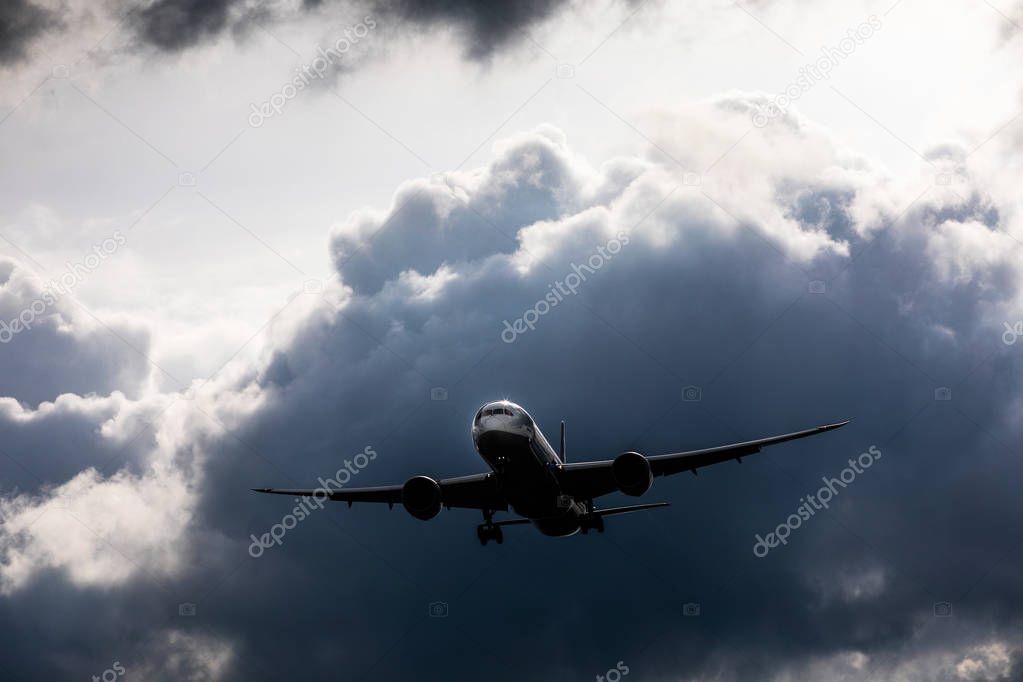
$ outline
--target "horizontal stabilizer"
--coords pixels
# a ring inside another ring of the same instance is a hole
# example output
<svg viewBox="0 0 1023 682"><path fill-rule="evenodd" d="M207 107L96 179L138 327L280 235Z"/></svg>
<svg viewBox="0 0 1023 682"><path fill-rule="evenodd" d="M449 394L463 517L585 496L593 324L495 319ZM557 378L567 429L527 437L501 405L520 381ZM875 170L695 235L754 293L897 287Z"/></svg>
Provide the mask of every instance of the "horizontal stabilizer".
<svg viewBox="0 0 1023 682"><path fill-rule="evenodd" d="M668 502L653 503L641 504L603 509L596 509L591 512L589 516L594 516L599 517L629 513L649 509L670 506ZM527 524L533 521L522 517L511 519L492 522L494 526L503 526Z"/></svg>
<svg viewBox="0 0 1023 682"><path fill-rule="evenodd" d="M505 526L514 525L527 524L531 523L531 520L526 518L514 518L514 519L495 521L493 523L494 526Z"/></svg>
<svg viewBox="0 0 1023 682"><path fill-rule="evenodd" d="M670 503L664 502L653 503L641 504L619 507L603 509L597 509L593 510L592 514L599 517L614 515L629 513L649 509L670 506Z"/></svg>

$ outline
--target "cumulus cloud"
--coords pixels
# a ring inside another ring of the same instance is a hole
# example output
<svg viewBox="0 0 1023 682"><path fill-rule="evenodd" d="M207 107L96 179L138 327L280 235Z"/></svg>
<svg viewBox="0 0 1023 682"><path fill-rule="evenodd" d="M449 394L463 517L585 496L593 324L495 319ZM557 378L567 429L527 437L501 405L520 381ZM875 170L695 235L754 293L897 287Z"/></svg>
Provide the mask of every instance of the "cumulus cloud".
<svg viewBox="0 0 1023 682"><path fill-rule="evenodd" d="M148 381L152 367L147 357L150 345L149 331L136 323L114 316L105 321L78 302L68 288L57 281L44 279L24 265L8 258L0 259L0 357L3 394L34 405L46 400L53 400L62 393L107 394L117 389L136 397Z"/></svg>
<svg viewBox="0 0 1023 682"><path fill-rule="evenodd" d="M110 470L94 464L44 488L5 494L1 569L8 600L35 614L53 586L75 604L102 588L106 599L89 647L115 647L117 613L142 613L140 640L118 659L142 667L165 642L183 668L201 663L230 680L301 669L314 678L341 669L397 679L442 660L451 679L476 679L483 664L518 680L542 661L551 680L625 660L638 677L750 679L930 679L929 654L945 646L940 673L981 679L1014 674L1021 616L1010 607L1023 588L1011 567L1017 551L1002 533L1022 523L1012 481L1022 472L1007 446L1020 436L1018 365L1000 339L1005 316L1019 315L1020 270L1009 235L1018 227L976 176L965 193L915 192L805 119L783 119L715 161L746 129L758 96L736 93L657 118L657 149L595 167L576 156L564 134L548 126L505 139L487 167L412 180L399 187L389 208L359 210L333 228L329 249L338 277L314 304L275 325L260 361L235 365L189 399L67 396L50 408L4 404L0 419L12 431L77 419L94 427L86 448L127 451ZM479 404L498 395L521 401L548 431L568 419L570 458L604 458L629 448L653 453L753 437L851 416L855 425L815 443L801 443L686 479L657 481L652 494L675 504L661 515L609 524L609 534L554 542L523 529L493 555L472 542L473 513L450 511L424 527L399 510L329 507L290 531L285 542L255 561L246 552L250 535L266 532L294 503L255 497L246 488L263 485L310 486L369 444L379 453L357 483L395 482L418 472L441 477L483 469L467 443L466 422ZM873 443L885 457L788 543L761 560L751 552L755 534L784 520L799 499ZM512 344L501 339L503 321L518 318L612 237L622 234L629 244ZM204 637L194 643L166 633L178 601L196 602ZM933 603L952 599L961 637L942 632ZM64 513L78 517L97 534L70 535ZM449 619L427 619L427 603L448 601ZM123 563L102 548L101 536L134 560ZM684 602L701 602L699 618L681 617ZM681 400L686 385L701 387L701 401ZM565 579L532 581L539 565ZM466 639L480 648L468 660L458 656ZM128 440L140 420L153 424L138 440ZM446 387L448 401L430 401L430 388ZM498 646L477 642L480 621ZM952 401L933 399L938 386L951 386ZM638 602L650 608L643 622L630 618ZM510 650L531 650L531 660L510 660ZM53 657L53 673L70 671Z"/></svg>
<svg viewBox="0 0 1023 682"><path fill-rule="evenodd" d="M181 544L182 519L189 513L184 482L171 476L134 478L122 471L102 480L95 470L88 469L48 493L44 499L17 498L3 504L4 538L0 551L3 567L0 577L0 591L8 593L22 587L33 577L52 569L63 571L72 584L81 587L110 587L120 585L140 572L162 576L174 573L180 565L184 548Z"/></svg>
<svg viewBox="0 0 1023 682"><path fill-rule="evenodd" d="M53 12L28 0L12 0L0 6L0 65L9 65L24 59L33 40L48 30L61 25Z"/></svg>

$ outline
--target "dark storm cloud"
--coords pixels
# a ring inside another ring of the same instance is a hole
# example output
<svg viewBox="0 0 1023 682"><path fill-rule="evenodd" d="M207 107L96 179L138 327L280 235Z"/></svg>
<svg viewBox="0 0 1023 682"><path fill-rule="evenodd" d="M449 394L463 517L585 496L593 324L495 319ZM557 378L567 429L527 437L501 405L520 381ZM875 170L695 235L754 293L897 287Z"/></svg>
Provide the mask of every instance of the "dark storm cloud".
<svg viewBox="0 0 1023 682"><path fill-rule="evenodd" d="M528 0L521 2L482 2L467 0L432 2L421 0L375 0L362 4L325 0L321 2L304 2L300 12L329 12L340 8L366 10L393 26L403 26L419 31L454 29L464 42L466 55L473 59L483 59L504 47L525 37L523 31L535 24L551 17L566 4L568 0ZM250 3L239 0L158 0L133 14L133 22L139 39L145 44L163 51L178 51L217 39L227 29L244 31L253 20L268 23L287 18L270 3Z"/></svg>
<svg viewBox="0 0 1023 682"><path fill-rule="evenodd" d="M59 26L59 22L52 12L36 5L28 0L8 0L0 4L0 65L8 65L19 61L25 57L29 46L34 39L48 30Z"/></svg>
<svg viewBox="0 0 1023 682"><path fill-rule="evenodd" d="M140 39L147 44L164 51L175 51L184 49L218 37L220 33L228 27L228 19L233 7L243 7L245 3L234 0L158 0L132 14L132 20Z"/></svg>
<svg viewBox="0 0 1023 682"><path fill-rule="evenodd" d="M524 0L520 2L491 2L476 0L451 0L433 3L429 0L376 0L372 5L384 18L393 17L412 26L423 28L444 28L453 27L462 33L468 56L475 59L485 58L510 43L519 41L525 37L523 31L535 24L549 18L567 4L567 0Z"/></svg>
<svg viewBox="0 0 1023 682"><path fill-rule="evenodd" d="M1002 344L1000 318L1021 290L1010 239L989 228L988 202L929 195L890 231L877 234L913 195L889 202L887 180L859 165L848 168L826 138L780 126L746 142L734 163L745 169L763 152L772 162L716 195L745 228L670 171L641 160L620 160L595 170L573 159L563 136L548 128L514 139L483 172L408 183L389 214L357 213L331 237L340 280L356 293L338 310L333 289L263 361L206 388L193 404L171 409L152 441L161 454L154 469L181 468L194 488L195 504L169 515L182 529L121 527L111 543L151 534L172 543L185 562L178 574L152 576L151 546L122 557L146 567L107 587L91 542L77 545L73 564L48 563L59 528L32 524L19 544L5 545L7 574L27 562L41 567L0 602L2 624L37 618L31 631L2 632L8 669L49 678L96 674L116 660L150 680L209 670L221 659L221 680L277 679L301 670L306 679L589 679L625 662L633 679L942 679L997 679L1023 644L1018 536L1023 517L1018 503L1021 369L1013 349ZM370 445L378 454L350 485L394 482L419 472L441 477L482 470L468 440L468 421L479 403L505 396L522 403L551 437L566 418L570 460L607 458L629 448L650 454L731 442L852 416L850 427L689 476L657 480L648 498L673 502L671 508L615 520L604 535L552 540L525 528L509 529L505 545L481 548L472 533L479 514L456 509L424 525L397 508L333 505L313 513L258 559L249 557L250 534L260 535L292 509L295 501L253 495L251 485L313 486ZM772 531L811 492L874 444L884 456L768 557L753 556L754 535ZM501 340L502 320L517 318L619 230L630 244L510 345ZM695 126L731 119L733 139L748 127L747 117L720 108ZM145 497L155 509L181 498L154 484ZM23 435L13 454L26 454L40 435ZM447 618L427 616L432 601L448 602ZM934 618L938 601L952 602L954 618ZM178 616L179 602L196 602L196 616ZM686 385L700 386L700 401L682 400ZM810 293L808 282L825 279L826 293ZM934 400L939 386L951 387L952 400ZM686 602L700 603L700 616L684 616ZM447 388L447 401L429 399L436 386ZM153 667L163 652L173 665Z"/></svg>

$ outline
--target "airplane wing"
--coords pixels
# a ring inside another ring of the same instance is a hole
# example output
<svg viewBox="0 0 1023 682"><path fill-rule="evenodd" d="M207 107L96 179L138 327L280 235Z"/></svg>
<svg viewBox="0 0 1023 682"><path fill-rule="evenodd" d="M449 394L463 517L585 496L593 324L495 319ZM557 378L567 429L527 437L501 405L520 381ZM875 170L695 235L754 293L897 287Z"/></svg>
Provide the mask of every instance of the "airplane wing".
<svg viewBox="0 0 1023 682"><path fill-rule="evenodd" d="M490 472L446 479L437 481L441 488L443 505L448 508L452 507L501 511L507 510L507 504L494 476ZM356 488L345 488L327 491L327 496L330 500L348 502L349 507L356 502L367 502L386 503L390 506L401 503L403 485L393 485ZM307 496L322 495L326 489L297 489L253 488L255 492L295 496Z"/></svg>
<svg viewBox="0 0 1023 682"><path fill-rule="evenodd" d="M654 476L666 476L689 470L695 474L697 469L758 453L763 447L792 440L803 438L839 428L847 424L848 420L791 433L738 443L696 450L647 457ZM591 498L617 491L618 487L614 479L611 467L613 460L572 463L566 464L557 472L563 489L568 494L582 498Z"/></svg>

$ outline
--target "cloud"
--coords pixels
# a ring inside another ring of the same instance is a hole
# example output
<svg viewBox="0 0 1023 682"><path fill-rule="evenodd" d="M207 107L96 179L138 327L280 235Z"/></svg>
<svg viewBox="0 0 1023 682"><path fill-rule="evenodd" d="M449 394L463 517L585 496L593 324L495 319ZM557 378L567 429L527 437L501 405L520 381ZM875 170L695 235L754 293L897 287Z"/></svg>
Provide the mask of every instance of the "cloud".
<svg viewBox="0 0 1023 682"><path fill-rule="evenodd" d="M0 5L0 65L11 65L24 59L33 40L47 31L61 25L55 14L48 9L35 4L29 0L11 0Z"/></svg>
<svg viewBox="0 0 1023 682"><path fill-rule="evenodd" d="M132 21L140 42L161 51L175 52L218 39L226 31L244 32L254 24L272 23L290 20L303 13L335 11L339 8L370 12L392 27L400 26L418 31L449 30L455 33L464 44L466 56L474 60L484 59L513 43L524 39L524 31L536 24L552 17L568 3L564 0L534 0L512 3L490 3L473 0L439 3L416 0L375 0L362 4L324 0L302 3L297 9L270 2L249 3L238 0L218 0L214 2L157 0L132 14Z"/></svg>
<svg viewBox="0 0 1023 682"><path fill-rule="evenodd" d="M110 587L120 585L138 574L161 576L172 575L178 568L183 556L181 519L189 513L184 483L172 476L133 477L122 470L104 481L94 469L87 469L40 499L17 498L4 504L4 540L0 548L3 564L0 574L0 592L8 593L21 587L50 568L62 571L73 585L80 587Z"/></svg>
<svg viewBox="0 0 1023 682"><path fill-rule="evenodd" d="M425 0L374 0L372 7L385 18L391 18L419 29L452 28L461 35L467 56L472 59L484 59L512 43L522 41L525 37L525 32L534 25L552 17L569 4L564 0L529 0L513 3L490 3L477 0L459 0L454 2L438 3Z"/></svg>
<svg viewBox="0 0 1023 682"><path fill-rule="evenodd" d="M157 0L138 10L131 17L140 40L160 50L175 51L184 49L218 37L229 26L229 17L235 8L240 11L245 10L244 3L233 0L218 0L211 2L200 0L191 0L183 2L176 0Z"/></svg>
<svg viewBox="0 0 1023 682"><path fill-rule="evenodd" d="M61 281L72 283L85 275L67 272L69 279L45 280L13 259L0 259L0 345L0 372L3 376L3 394L32 405L57 398L61 393L107 394L117 389L133 397L139 395L149 380L152 367L147 357L150 345L149 333L144 327L118 316L108 316L105 321L80 303Z"/></svg>
<svg viewBox="0 0 1023 682"><path fill-rule="evenodd" d="M218 661L223 679L266 677L301 668L314 679L343 669L371 677L402 678L443 661L448 679L476 679L484 666L517 680L542 668L549 679L602 673L620 659L643 678L800 679L808 677L917 679L1014 674L1020 635L1018 549L1005 535L1022 524L1014 482L1023 471L1010 446L1021 437L1018 362L1001 340L1004 320L1021 317L1019 267L1011 237L1020 227L978 169L956 193L896 180L813 123L790 114L742 141L708 173L702 172L747 130L758 95L734 94L657 117L656 148L594 166L575 155L564 133L547 126L507 138L486 167L403 183L387 210L360 210L333 228L329 249L338 276L322 295L275 322L259 362L234 364L195 395L69 397L37 408L3 403L0 425L21 437L12 456L26 458L44 429L82 434L83 466L48 484L5 493L0 574L7 593L0 605L42 619L53 593L88 631L88 641L44 633L32 646L66 656L34 656L51 676L81 672L86 652L144 670L164 646L186 664ZM478 515L454 510L423 526L399 509L335 505L315 512L257 560L246 552L250 542L291 510L295 501L254 496L249 486L311 486L369 445L380 455L358 474L358 485L398 481L414 474L456 475L484 468L467 443L466 424L477 405L500 395L522 402L549 433L568 420L570 459L604 458L630 448L651 453L729 442L854 416L849 428L689 477L656 481L651 498L674 502L668 510L609 523L608 534L555 541L521 528L500 548L480 548L471 534ZM761 560L752 553L755 534L782 522L803 497L873 444L885 456L787 544ZM501 339L504 320L516 320L619 234L629 242L511 344ZM173 647L166 633L194 624L212 644ZM129 612L138 632L126 647L121 617ZM427 604L447 601L449 618L430 619ZM175 615L178 602L198 604L192 622ZM953 602L953 620L934 616L938 601ZM97 532L72 534L66 512ZM685 602L701 603L700 617L682 617ZM682 400L687 385L701 387L700 401ZM939 386L950 386L952 400L934 400ZM433 387L445 387L448 400L430 400ZM685 182L691 168L701 169L701 183ZM120 562L104 540L132 559Z"/></svg>
<svg viewBox="0 0 1023 682"><path fill-rule="evenodd" d="M226 678L234 653L231 643L209 635L193 633L178 629L170 629L154 636L145 646L149 654L148 658L126 670L126 674L143 679L173 679L200 682L214 682Z"/></svg>

